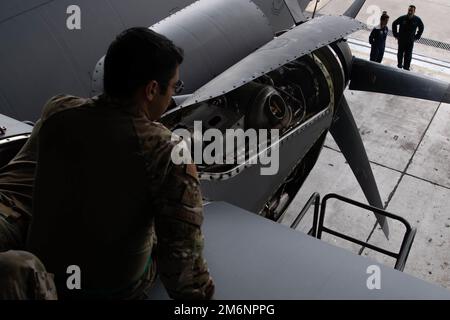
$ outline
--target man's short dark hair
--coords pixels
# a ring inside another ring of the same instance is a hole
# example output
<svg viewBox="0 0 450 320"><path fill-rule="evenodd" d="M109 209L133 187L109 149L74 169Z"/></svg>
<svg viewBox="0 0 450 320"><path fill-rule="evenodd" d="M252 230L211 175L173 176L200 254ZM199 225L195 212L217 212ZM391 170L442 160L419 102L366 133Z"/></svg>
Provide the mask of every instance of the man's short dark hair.
<svg viewBox="0 0 450 320"><path fill-rule="evenodd" d="M416 10L416 6L414 5L410 5L409 7L414 9L415 10Z"/></svg>
<svg viewBox="0 0 450 320"><path fill-rule="evenodd" d="M104 90L106 94L112 97L123 99L131 99L138 89L152 80L156 80L159 84L164 95L168 87L170 79L174 76L177 66L183 62L183 50L173 44L173 42L164 36L144 27L135 27L126 30L117 36L117 38L110 45L105 58L104 67Z"/></svg>

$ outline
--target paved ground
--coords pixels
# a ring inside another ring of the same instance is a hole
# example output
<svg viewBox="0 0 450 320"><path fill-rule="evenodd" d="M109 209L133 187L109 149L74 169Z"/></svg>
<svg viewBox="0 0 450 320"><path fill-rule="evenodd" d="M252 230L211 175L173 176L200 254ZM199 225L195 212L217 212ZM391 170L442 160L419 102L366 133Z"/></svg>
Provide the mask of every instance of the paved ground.
<svg viewBox="0 0 450 320"><path fill-rule="evenodd" d="M414 99L377 94L347 91L346 93L367 150L386 210L404 217L418 230L405 272L450 289L450 161L450 105ZM288 211L283 223L289 224L313 192L317 191L323 195L333 192L364 202L364 197L351 171L333 140L329 137L317 165ZM363 212L338 203L331 203L326 223L355 237L391 250L399 250L404 228L395 223L390 223L392 237L388 242L379 228L374 229L375 219L372 213ZM450 2L442 0L421 1L417 6L427 28L424 37L444 42L450 42L450 23L442 23L450 13ZM450 55L450 51L417 45L413 63L413 70L450 82ZM365 10L370 6L377 4L394 18L406 10L411 1L383 1L369 0L358 17L362 22L368 15ZM327 235L324 240L357 253L372 257L385 264L394 265L394 260ZM369 33L364 31L354 35L349 41L355 56L368 59L369 51L366 43ZM321 0L322 13L341 14L351 1L331 1ZM396 52L395 43L390 41L384 63L395 66ZM310 228L311 220L308 216L299 226L299 230L306 231Z"/></svg>

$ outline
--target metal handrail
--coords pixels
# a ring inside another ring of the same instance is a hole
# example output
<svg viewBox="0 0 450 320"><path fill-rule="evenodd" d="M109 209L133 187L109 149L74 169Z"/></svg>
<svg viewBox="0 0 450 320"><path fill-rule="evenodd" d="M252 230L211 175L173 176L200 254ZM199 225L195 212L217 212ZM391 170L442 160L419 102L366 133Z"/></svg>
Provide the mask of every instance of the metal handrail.
<svg viewBox="0 0 450 320"><path fill-rule="evenodd" d="M296 229L301 221L309 210L312 205L314 204L314 211L313 226L311 230L310 230L308 234L314 236L312 237L316 237L317 233L317 229L319 213L320 201L320 194L318 193L314 193L310 198L298 215L289 228Z"/></svg>
<svg viewBox="0 0 450 320"><path fill-rule="evenodd" d="M317 228L317 238L321 239L323 231L325 232L346 240L369 248L373 250L392 257L396 259L395 269L403 271L416 234L416 228L412 228L408 221L402 217L388 212L379 208L364 204L348 198L335 194L327 194L322 200L319 221ZM366 242L364 242L330 229L324 226L325 215L326 211L326 204L329 199L336 199L361 208L372 211L377 214L381 215L400 222L405 226L406 230L399 253L392 252L375 246Z"/></svg>

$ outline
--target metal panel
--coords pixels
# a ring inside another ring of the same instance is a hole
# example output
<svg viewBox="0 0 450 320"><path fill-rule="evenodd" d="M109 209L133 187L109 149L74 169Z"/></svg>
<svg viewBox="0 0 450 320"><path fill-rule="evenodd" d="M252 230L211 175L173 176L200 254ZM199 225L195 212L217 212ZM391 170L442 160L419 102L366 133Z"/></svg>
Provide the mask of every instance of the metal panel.
<svg viewBox="0 0 450 320"><path fill-rule="evenodd" d="M226 203L211 203L204 206L205 220L202 228L205 238L204 256L215 283L215 300L260 299L264 300L325 299L351 299L364 300L387 299L450 299L450 291L380 264L374 260L363 257L311 237L301 232L293 230ZM382 285L380 290L367 290L367 268L372 265L379 265L382 276ZM166 291L159 280L150 291L150 299L168 299Z"/></svg>
<svg viewBox="0 0 450 320"><path fill-rule="evenodd" d="M10 19L20 14L33 9L53 1L55 0L2 0L0 3L0 24L5 21Z"/></svg>
<svg viewBox="0 0 450 320"><path fill-rule="evenodd" d="M231 178L227 178L225 173L222 179L212 180L203 180L209 178L208 174L200 174L202 190L203 195L209 200L218 201L226 201L245 209L254 212L259 212L272 195L280 186L295 167L304 157L310 149L324 132L328 129L331 124L333 112L331 108L327 108L312 119L281 139L279 145L272 148L279 148L279 169L276 175L260 175L261 164L253 165L247 168ZM251 198L243 196L251 190ZM232 176L233 172L228 174Z"/></svg>
<svg viewBox="0 0 450 320"><path fill-rule="evenodd" d="M32 10L5 22L1 24L0 33L0 68L1 72L0 87L6 99L14 110L14 115L18 116L19 120L36 120L39 116L44 103L52 96L64 92L79 95L87 94L82 85L77 79L75 69L60 44L52 36L44 20Z"/></svg>
<svg viewBox="0 0 450 320"><path fill-rule="evenodd" d="M401 70L380 64L355 58L352 68L351 80L349 89L354 90L382 93L441 102L450 103L450 85L448 83L433 79L423 75Z"/></svg>
<svg viewBox="0 0 450 320"><path fill-rule="evenodd" d="M284 0L252 0L264 13L270 22L272 29L274 34L280 31L290 29L295 23L292 16L287 8Z"/></svg>
<svg viewBox="0 0 450 320"><path fill-rule="evenodd" d="M296 0L284 0L294 20L297 24L306 20L305 16L303 15L303 11L299 5L299 2Z"/></svg>
<svg viewBox="0 0 450 320"><path fill-rule="evenodd" d="M125 27L121 22L119 16L110 4L108 0L79 0L75 1L71 0L59 0L51 3L38 9L36 13L41 14L52 33L59 46L65 53L76 72L76 76L83 85L84 92L88 94L91 88L91 74L99 57L103 55L110 43ZM69 30L66 26L66 22L68 15L66 12L67 7L74 4L79 5L81 12L81 30ZM49 65L48 68L54 68L56 65ZM103 18L98 18L100 13Z"/></svg>
<svg viewBox="0 0 450 320"><path fill-rule="evenodd" d="M191 93L215 77L223 71L269 41L273 38L272 30L267 19L261 11L253 2L237 0L201 0L152 26L151 29L166 36L185 50L185 61L181 67L180 76L186 85L183 94ZM103 76L103 64L98 64L95 73L93 88L96 94L104 90L101 80Z"/></svg>
<svg viewBox="0 0 450 320"><path fill-rule="evenodd" d="M174 13L195 2L195 0L162 0L158 1L150 0L108 0L120 16L121 20L127 28L138 26L148 26L152 25Z"/></svg>
<svg viewBox="0 0 450 320"><path fill-rule="evenodd" d="M184 102L182 106L186 106L213 98L229 92L287 63L316 50L363 28L363 24L353 19L347 17L323 16L304 23L270 42L252 54L243 59L194 93L192 97Z"/></svg>
<svg viewBox="0 0 450 320"><path fill-rule="evenodd" d="M185 83L185 93L190 93L218 75L224 70L266 43L273 38L269 23L260 10L255 4L249 1L235 0L203 0L195 3L185 9L158 23L150 28L155 31L165 35L186 50L186 60L180 71Z"/></svg>
<svg viewBox="0 0 450 320"><path fill-rule="evenodd" d="M14 16L18 14L24 10L22 3L18 1L13 1L9 0L11 1L0 1L0 23L7 19L9 19L13 16Z"/></svg>
<svg viewBox="0 0 450 320"><path fill-rule="evenodd" d="M29 125L22 122L20 122L12 118L0 114L0 127L5 127L6 129L5 133L4 135L0 135L0 140L8 139L9 138L20 135L25 135L30 134L33 128L33 127Z"/></svg>
<svg viewBox="0 0 450 320"><path fill-rule="evenodd" d="M0 98L0 112L24 120L37 120L43 105L51 96L60 93L88 96L91 88L91 75L96 62L106 51L109 44L117 34L129 26L143 23L147 26L167 16L172 9L182 7L194 0L147 1L143 0L124 1L114 0L71 0L26 0L18 1L6 0L0 2L0 39L2 43L0 50L0 67L2 71L0 83L4 97ZM81 30L67 30L66 25L67 15L66 10L69 5L78 5L81 9Z"/></svg>

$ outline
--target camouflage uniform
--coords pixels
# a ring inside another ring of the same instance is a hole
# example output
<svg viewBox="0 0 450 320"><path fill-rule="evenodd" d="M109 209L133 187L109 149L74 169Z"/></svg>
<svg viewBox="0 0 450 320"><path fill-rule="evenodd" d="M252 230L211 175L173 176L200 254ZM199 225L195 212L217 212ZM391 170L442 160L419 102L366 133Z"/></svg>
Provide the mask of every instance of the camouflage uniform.
<svg viewBox="0 0 450 320"><path fill-rule="evenodd" d="M0 169L0 252L11 250L23 250L25 247L25 242L28 228L31 220L34 177L36 168L38 138L42 123L42 119L50 112L47 108L43 114L43 118L39 119L34 127L28 140L14 158L6 165Z"/></svg>
<svg viewBox="0 0 450 320"><path fill-rule="evenodd" d="M49 101L44 110L42 118L42 127L39 137L39 154L34 197L33 217L28 238L28 249L42 260L49 271L54 273L59 296L63 298L108 298L119 299L142 298L145 292L153 283L157 271L170 296L182 299L208 299L213 295L214 287L202 254L203 242L201 227L203 217L202 200L195 165L174 165L171 160L171 152L177 142L171 142L172 133L161 124L150 121L146 115L132 106L125 106L104 96L92 99L84 99L68 96L57 96ZM66 287L67 269L71 265L78 265L81 271L81 290L70 290Z"/></svg>
<svg viewBox="0 0 450 320"><path fill-rule="evenodd" d="M30 137L22 148L18 153L7 165L0 169L0 252L11 250L19 250L24 248L25 244L25 237L31 217L32 193L36 164L37 138L41 124L38 120Z"/></svg>
<svg viewBox="0 0 450 320"><path fill-rule="evenodd" d="M39 259L30 253L22 251L8 251L0 253L0 300L57 300L57 295L56 290L52 275L47 273L42 263Z"/></svg>
<svg viewBox="0 0 450 320"><path fill-rule="evenodd" d="M31 253L9 250L20 250L24 248L26 235L31 216L32 192L36 163L37 137L40 127L39 121L34 128L30 137L20 151L7 165L0 169L0 300L35 299L46 299L53 300L57 298L56 290L53 280L53 275L47 273L42 263Z"/></svg>

